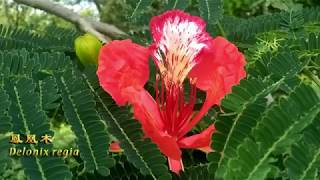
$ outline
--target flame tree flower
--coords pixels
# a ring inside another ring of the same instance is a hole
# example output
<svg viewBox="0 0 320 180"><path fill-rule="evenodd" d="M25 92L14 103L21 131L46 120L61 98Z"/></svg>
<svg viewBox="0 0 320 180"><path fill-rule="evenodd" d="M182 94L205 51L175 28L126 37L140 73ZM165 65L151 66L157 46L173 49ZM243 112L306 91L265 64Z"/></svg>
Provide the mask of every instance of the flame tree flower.
<svg viewBox="0 0 320 180"><path fill-rule="evenodd" d="M105 91L109 93L119 106L129 103L133 106L134 116L141 124L146 137L150 138L159 148L162 153L167 156L170 170L178 174L183 168L181 156L181 148L199 149L206 152L211 152L211 137L215 129L213 124L197 135L185 136L205 115L213 105L219 105L223 97L231 91L232 86L238 84L240 80L246 76L244 69L246 63L243 54L239 52L236 46L221 37L212 38L205 30L205 23L201 18L193 16L178 10L173 10L152 18L150 25L153 41L152 45L147 48L134 43L130 40L115 40L102 47L99 56L99 63L97 73L100 84ZM156 80L156 91L153 98L144 88L149 76L148 60L151 55L158 69ZM193 109L196 101L197 88L206 92L206 98L199 112L194 113ZM185 98L184 85L186 81L190 87L189 98Z"/></svg>

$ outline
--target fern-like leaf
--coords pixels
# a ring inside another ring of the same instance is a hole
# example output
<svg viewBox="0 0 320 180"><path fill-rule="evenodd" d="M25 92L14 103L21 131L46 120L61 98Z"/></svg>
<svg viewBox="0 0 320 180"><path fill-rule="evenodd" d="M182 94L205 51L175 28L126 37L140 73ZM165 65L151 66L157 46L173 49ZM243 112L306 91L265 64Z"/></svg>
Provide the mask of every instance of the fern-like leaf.
<svg viewBox="0 0 320 180"><path fill-rule="evenodd" d="M117 158L117 162L115 166L110 169L111 171L110 176L109 174L108 178L113 179L127 180L136 179L148 179L138 171L140 170L136 168L135 167L132 163L128 162L125 155L122 154L114 158Z"/></svg>
<svg viewBox="0 0 320 180"><path fill-rule="evenodd" d="M69 69L63 73L59 73L55 75L58 86L61 92L64 114L68 121L72 125L72 129L75 133L77 137L77 143L81 153L81 158L83 159L86 171L91 172L96 170L102 175L106 176L110 173L108 168L114 166L114 160L108 156L108 148L109 136L107 130L106 125L100 118L95 108L95 103L94 98L89 89L77 78L81 78L80 73Z"/></svg>
<svg viewBox="0 0 320 180"><path fill-rule="evenodd" d="M9 97L4 90L3 87L0 86L0 174L3 174L3 172L5 169L7 165L7 164L10 160L8 157L9 141L9 137L5 134L11 131L12 125L10 116L8 114L8 108L10 105Z"/></svg>
<svg viewBox="0 0 320 180"><path fill-rule="evenodd" d="M40 78L44 78L40 76L52 75L54 71L57 72L65 70L65 68L71 66L71 62L70 58L66 56L62 53L57 52L47 53L49 52L37 53L31 53L24 49L19 50L15 50L7 51L0 52L0 69L2 74L10 75L25 75L29 77Z"/></svg>
<svg viewBox="0 0 320 180"><path fill-rule="evenodd" d="M319 115L310 126L303 132L304 134L303 138L297 143L292 146L290 155L285 161L285 165L290 179L295 180L312 179L316 179L318 174L320 170L320 141L319 137L320 131L320 120L319 122L320 115Z"/></svg>
<svg viewBox="0 0 320 180"><path fill-rule="evenodd" d="M300 56L305 57L314 57L316 60L320 53L320 40L319 33L309 33L308 36L300 38L295 43L298 47L297 46L297 51L298 51Z"/></svg>
<svg viewBox="0 0 320 180"><path fill-rule="evenodd" d="M19 75L23 75L32 76L32 73L34 69L38 66L35 62L34 59L29 58L29 53L25 50L19 51L13 50L15 51L8 51L0 52L0 65L1 73L9 75L10 74Z"/></svg>
<svg viewBox="0 0 320 180"><path fill-rule="evenodd" d="M199 9L201 17L205 19L209 24L214 24L218 23L221 19L223 15L223 0L198 0L199 4Z"/></svg>
<svg viewBox="0 0 320 180"><path fill-rule="evenodd" d="M147 7L151 5L152 1L150 0L135 0L135 2L130 2L135 4L134 7L133 11L130 16L129 18L132 19L134 19L138 17L141 12L147 8Z"/></svg>
<svg viewBox="0 0 320 180"><path fill-rule="evenodd" d="M304 17L302 11L296 11L292 10L287 13L282 13L280 24L281 27L286 30L291 31L295 31L302 28L304 23Z"/></svg>
<svg viewBox="0 0 320 180"><path fill-rule="evenodd" d="M43 110L49 110L56 109L60 104L56 102L60 97L60 96L58 92L57 84L54 78L50 76L46 78L38 81L38 85L40 97L41 106Z"/></svg>
<svg viewBox="0 0 320 180"><path fill-rule="evenodd" d="M204 180L213 179L209 173L208 170L208 164L199 164L199 165L188 167L185 170L185 172L181 173L177 179L194 180Z"/></svg>
<svg viewBox="0 0 320 180"><path fill-rule="evenodd" d="M19 78L14 78L6 79L5 84L5 88L9 96L12 103L9 108L9 114L12 118L13 126L13 132L17 134L35 134L37 138L46 134L52 136L53 136L53 132L50 130L50 126L47 120L45 113L40 108L40 100L39 96L35 91L36 86L30 78L21 77ZM24 168L26 175L31 179L51 180L56 179L71 179L71 174L68 168L64 163L63 159L58 157L49 157L45 158L36 156L30 157L21 157L20 160ZM20 144L15 146L18 148L37 149L43 148L46 149L51 150L52 146L51 144L45 145L47 144L29 145ZM52 169L54 166L54 172Z"/></svg>
<svg viewBox="0 0 320 180"><path fill-rule="evenodd" d="M245 139L244 143L241 144L237 150L237 157L231 160L229 164L227 173L225 177L227 179L255 179L260 178L264 179L271 170L271 165L269 164L270 156L280 145L294 134L298 133L305 127L312 123L313 120L320 111L320 99L312 88L305 85L301 84L290 95L287 99L283 101L277 106L273 106L256 126L252 134L252 137Z"/></svg>
<svg viewBox="0 0 320 180"><path fill-rule="evenodd" d="M8 117L8 108L10 105L9 97L8 96L4 90L4 89L0 87L0 134L3 134L11 131L12 124L11 123L11 119L9 115Z"/></svg>
<svg viewBox="0 0 320 180"><path fill-rule="evenodd" d="M270 59L264 68L267 74L271 74L272 79L269 76L263 79L259 79L251 78L241 81L240 85L233 88L233 93L227 96L222 102L223 107L232 112L236 113L236 115L229 117L220 116L215 123L217 132L213 134L213 143L212 147L216 151L209 154L208 158L211 163L209 167L209 172L219 178L223 177L227 169L225 168L228 161L236 155L236 150L239 145L250 133L260 119L266 108L266 101L265 97L270 93L278 89L281 85L286 83L286 80L290 79L300 72L304 66L300 64L298 59L294 54L288 53L281 53L274 58Z"/></svg>
<svg viewBox="0 0 320 180"><path fill-rule="evenodd" d="M8 155L8 150L10 146L9 141L9 136L0 133L0 179L1 177L1 176L4 172L8 164L11 160Z"/></svg>
<svg viewBox="0 0 320 180"><path fill-rule="evenodd" d="M47 34L41 33L37 33L31 30L24 28L10 26L0 25L0 48L3 50L7 50L20 49L25 48L29 50L40 51L49 51L51 50L67 52L73 52L73 40L80 34L74 30L70 30L58 28L50 28L47 30ZM59 36L59 34L63 36Z"/></svg>
<svg viewBox="0 0 320 180"><path fill-rule="evenodd" d="M186 9L189 5L189 0L168 0L166 6L166 8L167 10L172 9L178 9L182 10Z"/></svg>

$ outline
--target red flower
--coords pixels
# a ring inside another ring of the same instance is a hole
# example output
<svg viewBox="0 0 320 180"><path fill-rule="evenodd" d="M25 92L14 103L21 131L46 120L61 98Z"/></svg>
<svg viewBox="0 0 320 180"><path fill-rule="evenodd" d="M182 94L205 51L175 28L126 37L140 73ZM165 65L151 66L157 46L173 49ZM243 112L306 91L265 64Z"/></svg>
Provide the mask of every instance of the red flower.
<svg viewBox="0 0 320 180"><path fill-rule="evenodd" d="M212 38L205 30L205 22L200 18L180 11L174 10L152 18L150 26L154 42L148 49L128 40L110 42L101 49L99 59L99 65L97 73L100 83L104 90L110 94L119 106L128 103L134 106L134 116L141 124L145 135L158 145L161 152L168 157L170 170L178 174L183 167L180 148L186 148L199 149L207 152L211 151L211 136L215 129L213 124L199 134L186 137L186 135L201 119L213 105L219 105L223 97L231 91L232 86L238 84L240 80L246 76L244 69L246 62L243 55L238 50L236 46L221 37ZM151 55L159 70L157 77L155 99L143 88L149 77L148 60ZM206 98L200 111L195 114L193 110L196 99L197 88L206 92ZM185 100L183 84L187 79L190 85L190 97Z"/></svg>

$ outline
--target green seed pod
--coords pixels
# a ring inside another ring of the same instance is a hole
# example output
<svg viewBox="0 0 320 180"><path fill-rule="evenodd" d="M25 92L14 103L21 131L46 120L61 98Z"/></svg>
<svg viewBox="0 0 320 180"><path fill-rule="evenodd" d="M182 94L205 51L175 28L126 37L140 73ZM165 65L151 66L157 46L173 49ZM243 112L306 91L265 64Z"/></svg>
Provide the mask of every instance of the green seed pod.
<svg viewBox="0 0 320 180"><path fill-rule="evenodd" d="M102 46L102 44L96 37L92 35L87 33L87 34L77 37L74 44L75 48L75 51L77 56L83 65L92 64L98 64L98 59L99 51Z"/></svg>

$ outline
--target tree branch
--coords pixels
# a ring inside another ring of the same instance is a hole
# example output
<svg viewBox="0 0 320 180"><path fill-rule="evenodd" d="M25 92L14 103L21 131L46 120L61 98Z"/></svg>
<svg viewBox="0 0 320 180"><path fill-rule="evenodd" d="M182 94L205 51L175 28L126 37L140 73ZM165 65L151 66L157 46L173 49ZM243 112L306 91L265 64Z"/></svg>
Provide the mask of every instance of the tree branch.
<svg viewBox="0 0 320 180"><path fill-rule="evenodd" d="M105 35L113 37L122 36L127 36L127 34L119 29L113 25L96 21L91 20L87 18L83 17L71 10L59 4L52 2L49 0L14 0L15 2L29 6L33 7L34 8L39 9L62 18L65 20L77 25L80 30L86 32L93 34L103 42L107 42L109 40L108 39Z"/></svg>

